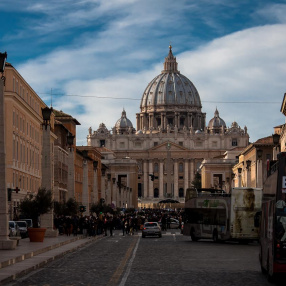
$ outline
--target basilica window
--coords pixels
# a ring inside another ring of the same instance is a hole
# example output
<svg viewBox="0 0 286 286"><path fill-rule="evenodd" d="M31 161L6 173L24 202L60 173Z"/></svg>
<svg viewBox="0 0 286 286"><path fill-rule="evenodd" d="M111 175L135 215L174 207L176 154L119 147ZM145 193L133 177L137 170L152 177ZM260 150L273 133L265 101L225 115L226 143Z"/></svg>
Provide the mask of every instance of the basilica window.
<svg viewBox="0 0 286 286"><path fill-rule="evenodd" d="M181 140L179 143L180 146L183 146L183 142Z"/></svg>
<svg viewBox="0 0 286 286"><path fill-rule="evenodd" d="M181 188L179 190L179 197L181 197L179 198L184 197L184 190L185 189Z"/></svg>
<svg viewBox="0 0 286 286"><path fill-rule="evenodd" d="M142 144L141 146L141 142L135 142L134 145L134 147L139 148L141 148Z"/></svg>
<svg viewBox="0 0 286 286"><path fill-rule="evenodd" d="M120 142L119 144L120 148L125 148L125 142Z"/></svg>
<svg viewBox="0 0 286 286"><path fill-rule="evenodd" d="M180 163L179 166L179 172L182 173L184 171L183 164L184 163Z"/></svg>
<svg viewBox="0 0 286 286"><path fill-rule="evenodd" d="M158 142L154 142L154 147L157 146L158 146Z"/></svg>
<svg viewBox="0 0 286 286"><path fill-rule="evenodd" d="M217 141L213 141L212 143L212 147L217 147Z"/></svg>
<svg viewBox="0 0 286 286"><path fill-rule="evenodd" d="M237 138L233 138L232 141L232 146L237 146Z"/></svg>
<svg viewBox="0 0 286 286"><path fill-rule="evenodd" d="M154 191L154 198L158 198L159 196L159 192L158 188L155 188Z"/></svg>
<svg viewBox="0 0 286 286"><path fill-rule="evenodd" d="M156 174L159 170L158 163L155 163L154 166L154 171Z"/></svg>
<svg viewBox="0 0 286 286"><path fill-rule="evenodd" d="M105 140L100 140L100 147L104 147L105 145Z"/></svg>

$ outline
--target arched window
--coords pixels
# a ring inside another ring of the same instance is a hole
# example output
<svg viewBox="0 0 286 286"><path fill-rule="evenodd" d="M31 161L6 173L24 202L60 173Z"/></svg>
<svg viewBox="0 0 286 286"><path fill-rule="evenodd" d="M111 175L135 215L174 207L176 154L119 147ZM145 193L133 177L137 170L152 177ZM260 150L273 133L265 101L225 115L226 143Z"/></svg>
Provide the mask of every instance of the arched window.
<svg viewBox="0 0 286 286"><path fill-rule="evenodd" d="M156 188L154 190L154 198L158 198L159 196L159 190L160 189Z"/></svg>
<svg viewBox="0 0 286 286"><path fill-rule="evenodd" d="M181 188L179 190L179 196L180 198L184 197L184 190L185 189Z"/></svg>

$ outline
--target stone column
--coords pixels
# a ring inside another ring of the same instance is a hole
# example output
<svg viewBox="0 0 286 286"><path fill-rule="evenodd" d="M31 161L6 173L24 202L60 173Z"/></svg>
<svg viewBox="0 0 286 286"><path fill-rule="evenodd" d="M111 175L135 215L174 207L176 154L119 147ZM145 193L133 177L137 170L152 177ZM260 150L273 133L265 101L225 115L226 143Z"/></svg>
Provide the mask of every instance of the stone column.
<svg viewBox="0 0 286 286"><path fill-rule="evenodd" d="M143 197L146 198L148 197L148 179L149 175L148 177L147 161L145 159L143 162L143 172L144 186L144 190Z"/></svg>
<svg viewBox="0 0 286 286"><path fill-rule="evenodd" d="M94 198L93 203L97 203L99 201L98 196L99 198L98 193L99 195L98 190L98 183L97 172L97 168L92 169L94 170L94 174L93 187Z"/></svg>
<svg viewBox="0 0 286 286"><path fill-rule="evenodd" d="M106 203L107 205L111 205L112 201L111 186L111 174L107 174L107 186L106 199Z"/></svg>
<svg viewBox="0 0 286 286"><path fill-rule="evenodd" d="M117 195L116 178L112 178L112 204L114 204L114 207L117 207L118 205L117 199Z"/></svg>
<svg viewBox="0 0 286 286"><path fill-rule="evenodd" d="M188 159L185 159L184 164L184 193L186 193L186 191L189 186L189 181L188 183L189 178L188 177L189 172L188 168L189 170L188 165Z"/></svg>
<svg viewBox="0 0 286 286"><path fill-rule="evenodd" d="M74 162L74 148L71 147L68 153L68 182L67 186L68 190L68 199L71 198L75 198L75 179Z"/></svg>
<svg viewBox="0 0 286 286"><path fill-rule="evenodd" d="M177 198L178 196L178 182L179 178L178 173L178 161L176 158L174 161L174 198Z"/></svg>
<svg viewBox="0 0 286 286"><path fill-rule="evenodd" d="M261 188L263 187L262 176L262 161L263 160L259 159L257 161L257 174L256 179L257 177L256 186L257 188Z"/></svg>
<svg viewBox="0 0 286 286"><path fill-rule="evenodd" d="M190 164L190 181L191 183L194 179L194 173L195 165L194 167L195 162L194 164L194 159L191 159Z"/></svg>
<svg viewBox="0 0 286 286"><path fill-rule="evenodd" d="M152 179L151 181L151 176L147 176L149 177L149 186L148 190L149 190L148 196L149 198L153 198L154 196L154 185ZM152 174L153 176L153 160L149 160L149 174Z"/></svg>
<svg viewBox="0 0 286 286"><path fill-rule="evenodd" d="M9 240L9 225L8 202L8 195L6 187L6 170L5 159L6 155L5 136L5 128L4 103L4 81L0 77L0 249L10 250L16 248L17 240Z"/></svg>
<svg viewBox="0 0 286 286"><path fill-rule="evenodd" d="M89 201L88 184L88 163L87 159L84 158L83 161L83 174L82 191L82 202L85 207L86 205L86 211L82 214L86 215L88 215L90 214L89 207Z"/></svg>
<svg viewBox="0 0 286 286"><path fill-rule="evenodd" d="M160 160L159 171L159 199L164 198L164 161L162 160Z"/></svg>
<svg viewBox="0 0 286 286"><path fill-rule="evenodd" d="M102 170L101 183L101 198L106 199L106 195L105 182L105 170L102 169L101 172Z"/></svg>

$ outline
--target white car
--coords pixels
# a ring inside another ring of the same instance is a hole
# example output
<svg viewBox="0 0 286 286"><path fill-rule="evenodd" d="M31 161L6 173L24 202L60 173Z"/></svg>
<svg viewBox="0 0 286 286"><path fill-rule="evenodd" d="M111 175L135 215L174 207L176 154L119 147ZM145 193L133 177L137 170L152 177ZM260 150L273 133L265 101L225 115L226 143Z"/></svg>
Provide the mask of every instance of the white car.
<svg viewBox="0 0 286 286"><path fill-rule="evenodd" d="M170 228L173 229L178 229L180 224L179 221L179 220L172 218L170 218Z"/></svg>
<svg viewBox="0 0 286 286"><path fill-rule="evenodd" d="M18 225L21 237L21 238L25 238L28 237L28 229L27 222L25 221L16 221L17 226Z"/></svg>
<svg viewBox="0 0 286 286"><path fill-rule="evenodd" d="M14 221L9 221L9 236L11 237L20 236L20 231L18 226L16 222Z"/></svg>

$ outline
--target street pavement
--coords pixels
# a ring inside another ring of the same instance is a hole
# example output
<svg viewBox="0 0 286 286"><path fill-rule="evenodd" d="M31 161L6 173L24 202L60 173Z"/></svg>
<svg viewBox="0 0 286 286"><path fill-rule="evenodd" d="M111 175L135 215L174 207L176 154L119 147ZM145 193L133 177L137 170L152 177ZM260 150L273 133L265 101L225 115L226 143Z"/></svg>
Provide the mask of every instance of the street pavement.
<svg viewBox="0 0 286 286"><path fill-rule="evenodd" d="M72 236L61 235L57 237L46 237L43 242L30 242L28 238L19 240L19 245L13 250L0 250L0 285L6 284L8 282L16 279L26 274L43 266L49 262L63 256L68 253L73 251L103 237L102 235L91 237L83 237L82 235Z"/></svg>

